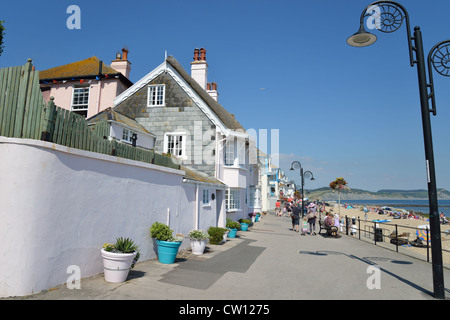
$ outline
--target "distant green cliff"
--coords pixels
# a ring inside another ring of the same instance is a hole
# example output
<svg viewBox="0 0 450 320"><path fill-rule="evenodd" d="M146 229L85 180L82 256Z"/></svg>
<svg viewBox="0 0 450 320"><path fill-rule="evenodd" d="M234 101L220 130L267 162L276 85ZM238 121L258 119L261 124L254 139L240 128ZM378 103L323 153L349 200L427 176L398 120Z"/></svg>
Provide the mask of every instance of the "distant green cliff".
<svg viewBox="0 0 450 320"><path fill-rule="evenodd" d="M385 189L375 192L359 189L353 189L349 190L341 190L341 200L356 200L363 199L361 200L390 199L428 199L428 191L423 189L415 190L403 190ZM305 190L305 197L314 200L318 199L323 200L338 200L338 192L328 187L323 187L317 189L309 190ZM445 189L438 189L438 199L450 199L450 192Z"/></svg>

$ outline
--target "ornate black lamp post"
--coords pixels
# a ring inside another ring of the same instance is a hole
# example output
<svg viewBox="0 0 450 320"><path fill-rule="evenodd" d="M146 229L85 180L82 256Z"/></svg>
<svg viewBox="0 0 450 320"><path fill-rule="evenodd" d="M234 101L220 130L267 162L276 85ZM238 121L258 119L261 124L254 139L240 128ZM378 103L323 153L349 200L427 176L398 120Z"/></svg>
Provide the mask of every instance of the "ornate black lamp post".
<svg viewBox="0 0 450 320"><path fill-rule="evenodd" d="M302 199L301 212L302 218L304 214L304 177L306 176L307 179L311 180L315 180L311 171L309 171L303 172L303 168L300 162L299 161L295 161L293 162L292 162L290 170L294 170L295 167L298 167L300 169L301 187L301 195Z"/></svg>
<svg viewBox="0 0 450 320"><path fill-rule="evenodd" d="M375 28L384 33L390 33L399 29L405 19L406 23L411 68L417 63L421 110L425 151L428 190L432 255L433 281L435 298L441 299L445 298L442 257L442 250L437 195L433 149L430 118L430 113L436 116L435 94L431 67L433 66L438 73L445 76L450 76L450 40L439 43L431 50L428 56L428 63L429 83L427 83L426 67L423 46L422 35L419 27L414 27L414 33L412 37L408 12L402 5L393 1L375 1L366 8L361 14L359 31L347 39L347 44L357 47L364 47L372 44L377 40L376 36L366 31L364 27L364 21L366 17L374 25L369 25L370 28ZM429 103L430 98L432 105L430 110Z"/></svg>

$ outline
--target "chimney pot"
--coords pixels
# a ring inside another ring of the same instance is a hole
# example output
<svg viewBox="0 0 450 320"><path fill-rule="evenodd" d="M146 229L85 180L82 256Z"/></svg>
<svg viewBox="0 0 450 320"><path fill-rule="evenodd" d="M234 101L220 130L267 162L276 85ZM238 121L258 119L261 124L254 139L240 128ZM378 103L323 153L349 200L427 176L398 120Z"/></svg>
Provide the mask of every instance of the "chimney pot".
<svg viewBox="0 0 450 320"><path fill-rule="evenodd" d="M200 51L200 60L202 61L206 61L206 50L203 48L201 48Z"/></svg>
<svg viewBox="0 0 450 320"><path fill-rule="evenodd" d="M211 90L211 83L207 83L207 90Z"/></svg>
<svg viewBox="0 0 450 320"><path fill-rule="evenodd" d="M194 52L194 61L199 61L199 49L195 49Z"/></svg>
<svg viewBox="0 0 450 320"><path fill-rule="evenodd" d="M130 51L124 48L122 50L122 60L129 60L127 59L127 55L128 53Z"/></svg>
<svg viewBox="0 0 450 320"><path fill-rule="evenodd" d="M213 82L212 83L208 83L208 91L207 91L212 98L217 101L218 101L218 97L219 95L217 91L217 83Z"/></svg>
<svg viewBox="0 0 450 320"><path fill-rule="evenodd" d="M126 78L130 78L129 77L131 67L131 63L128 60L127 56L129 51L125 48L122 49L122 54L119 53L121 52L117 52L116 57L116 59L111 62L111 68L112 68L123 74ZM101 72L101 71L100 72L99 70L99 75ZM99 66L100 71L101 70L100 68Z"/></svg>

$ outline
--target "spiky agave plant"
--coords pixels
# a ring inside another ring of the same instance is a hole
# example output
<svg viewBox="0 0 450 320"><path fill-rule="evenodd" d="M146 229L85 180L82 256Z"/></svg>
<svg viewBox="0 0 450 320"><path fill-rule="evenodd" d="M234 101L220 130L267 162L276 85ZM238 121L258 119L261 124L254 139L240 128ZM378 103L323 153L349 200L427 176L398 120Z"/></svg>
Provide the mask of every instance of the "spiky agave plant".
<svg viewBox="0 0 450 320"><path fill-rule="evenodd" d="M140 254L139 250L138 245L133 242L130 238L125 238L119 237L121 238L116 238L116 242L113 247L111 251L113 252L124 253L131 253L135 252L137 253L132 263L131 268L133 268L135 263L139 260Z"/></svg>
<svg viewBox="0 0 450 320"><path fill-rule="evenodd" d="M123 253L133 253L133 252L138 250L138 246L129 238L123 238L121 237L116 239L115 248L117 250Z"/></svg>

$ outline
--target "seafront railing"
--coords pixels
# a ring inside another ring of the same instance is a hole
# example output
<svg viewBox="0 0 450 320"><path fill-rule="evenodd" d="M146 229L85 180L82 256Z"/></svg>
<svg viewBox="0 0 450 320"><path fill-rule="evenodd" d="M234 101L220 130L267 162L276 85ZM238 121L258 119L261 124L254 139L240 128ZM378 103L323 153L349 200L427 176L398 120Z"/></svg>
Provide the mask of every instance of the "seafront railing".
<svg viewBox="0 0 450 320"><path fill-rule="evenodd" d="M386 239L389 239L388 243L393 244L396 252L399 252L399 247L410 247L423 248L426 252L426 261L430 263L430 251L431 247L430 236L430 230L427 228L420 228L408 226L400 224L390 224L378 221L361 220L360 218L350 218L345 215L344 225L342 226L345 230L345 234L351 236L354 234L360 240L369 240L376 245L387 243ZM450 232L441 232L441 237L442 241L450 241ZM450 250L445 249L443 245L442 252L450 255ZM390 246L382 246L390 249ZM354 225L352 220L356 220ZM421 252L418 253L422 256ZM406 232L412 230L412 232Z"/></svg>

